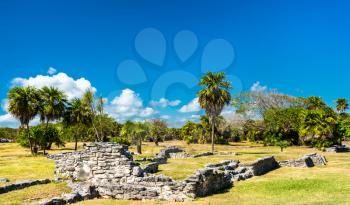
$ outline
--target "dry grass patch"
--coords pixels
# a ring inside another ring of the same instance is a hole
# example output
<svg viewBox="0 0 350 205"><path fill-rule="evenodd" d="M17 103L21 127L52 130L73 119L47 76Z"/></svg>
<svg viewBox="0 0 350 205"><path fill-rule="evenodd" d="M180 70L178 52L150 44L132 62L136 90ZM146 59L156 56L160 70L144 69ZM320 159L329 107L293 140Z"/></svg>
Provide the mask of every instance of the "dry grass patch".
<svg viewBox="0 0 350 205"><path fill-rule="evenodd" d="M19 190L13 191L3 194L0 195L0 204L5 205L29 204L33 202L39 201L43 199L51 198L57 196L59 196L64 193L68 193L71 191L66 185L66 183L48 183L50 184L41 185L37 185L27 188Z"/></svg>

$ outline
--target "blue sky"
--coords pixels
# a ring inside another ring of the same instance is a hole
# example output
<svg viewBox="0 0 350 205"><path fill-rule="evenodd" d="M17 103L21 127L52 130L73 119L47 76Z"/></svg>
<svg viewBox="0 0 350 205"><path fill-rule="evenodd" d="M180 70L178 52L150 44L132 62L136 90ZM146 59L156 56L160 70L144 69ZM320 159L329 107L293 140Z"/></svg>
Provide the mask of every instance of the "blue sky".
<svg viewBox="0 0 350 205"><path fill-rule="evenodd" d="M196 119L200 113L195 102L191 104L199 87L194 85L207 66L214 65L212 69L225 71L233 80L234 92L251 89L253 84L277 89L282 92L298 96L320 95L332 105L337 97L349 98L350 50L350 4L345 1L237 1L160 1L106 1L9 1L0 0L0 98L2 102L2 108L0 112L0 126L17 126L16 122L8 115L5 109L7 90L14 85L31 85L40 86L45 84L56 85L70 92L71 97L79 96L86 87L96 89L96 95L108 98L106 110L119 120L132 119L141 120L146 118L163 117L173 125L180 125L185 119ZM180 56L190 56L183 63ZM51 66L56 72L47 73ZM179 40L174 44L176 36Z"/></svg>

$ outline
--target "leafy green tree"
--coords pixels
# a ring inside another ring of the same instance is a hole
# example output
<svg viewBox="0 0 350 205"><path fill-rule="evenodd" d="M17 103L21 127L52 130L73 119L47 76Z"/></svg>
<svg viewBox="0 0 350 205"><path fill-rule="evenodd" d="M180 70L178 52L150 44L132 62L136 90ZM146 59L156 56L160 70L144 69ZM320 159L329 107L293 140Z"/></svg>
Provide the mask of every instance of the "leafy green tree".
<svg viewBox="0 0 350 205"><path fill-rule="evenodd" d="M137 148L137 152L138 154L142 154L142 140L146 137L149 132L149 126L151 126L147 123L137 122L126 121L121 130L121 135L132 139L136 142Z"/></svg>
<svg viewBox="0 0 350 205"><path fill-rule="evenodd" d="M29 131L29 135L30 137L28 140L27 134L27 130L23 130L19 133L19 137L18 140L21 145L25 147L29 147L32 142L32 146L35 153L40 149L43 150L43 153L46 154L46 151L49 146L54 143L58 146L64 146L64 142L61 139L61 135L56 125L51 124L45 125L39 124L39 125L31 127Z"/></svg>
<svg viewBox="0 0 350 205"><path fill-rule="evenodd" d="M182 138L187 144L191 144L192 143L197 142L198 139L195 138L199 128L197 124L191 121L187 121L181 129L181 134Z"/></svg>
<svg viewBox="0 0 350 205"><path fill-rule="evenodd" d="M170 127L166 128L166 129L165 139L163 140L177 140L181 139L181 129L177 128L168 128Z"/></svg>
<svg viewBox="0 0 350 205"><path fill-rule="evenodd" d="M305 119L300 129L300 136L304 143L310 143L320 149L324 149L324 148L333 144L337 141L335 137L334 136L334 130L336 122L335 118L328 116L327 117L328 113L324 111L326 110L309 110L306 114Z"/></svg>
<svg viewBox="0 0 350 205"><path fill-rule="evenodd" d="M29 124L29 123L38 113L39 108L40 96L37 90L33 87L27 86L29 87L15 87L9 90L8 95L9 104L8 107L8 111L16 118L20 121L21 127L27 130L26 132L32 154L36 154L35 153L33 149L33 143L31 140L29 129L30 129Z"/></svg>
<svg viewBox="0 0 350 205"><path fill-rule="evenodd" d="M344 113L337 117L335 133L336 136L339 140L339 144L341 145L343 140L346 139L350 139L350 117L348 114Z"/></svg>
<svg viewBox="0 0 350 205"><path fill-rule="evenodd" d="M101 140L105 142L110 140L111 138L115 136L119 136L121 131L122 125L121 125L115 121L115 119L111 117L106 114L98 114L100 115L96 115L95 120L97 122L96 124L99 131L99 135L101 139Z"/></svg>
<svg viewBox="0 0 350 205"><path fill-rule="evenodd" d="M263 122L263 121L256 120L252 120L250 119L245 122L243 126L243 135L245 139L249 141L256 142L264 140L263 134L265 130L265 126Z"/></svg>
<svg viewBox="0 0 350 205"><path fill-rule="evenodd" d="M17 134L18 130L19 129L10 128L4 127L6 128L0 128L0 139L9 139L15 141L16 139Z"/></svg>
<svg viewBox="0 0 350 205"><path fill-rule="evenodd" d="M348 101L344 98L340 98L336 100L336 108L338 112L339 113L341 114L345 112L345 110L349 108L349 106Z"/></svg>
<svg viewBox="0 0 350 205"><path fill-rule="evenodd" d="M276 142L276 146L280 147L281 152L283 152L284 149L288 147L290 143L286 140L281 140Z"/></svg>
<svg viewBox="0 0 350 205"><path fill-rule="evenodd" d="M150 128L149 132L151 139L155 144L157 146L158 146L160 141L163 141L163 139L166 134L167 124L164 120L158 119L153 119L149 121Z"/></svg>
<svg viewBox="0 0 350 205"><path fill-rule="evenodd" d="M312 96L305 99L305 104L307 109L312 110L324 109L326 107L326 103L322 100L322 98L316 96Z"/></svg>
<svg viewBox="0 0 350 205"><path fill-rule="evenodd" d="M200 106L204 109L209 119L209 121L212 127L211 147L211 151L214 152L214 131L216 119L221 113L225 105L229 104L231 100L231 95L229 91L231 88L231 84L225 79L225 75L223 72L215 73L209 72L204 76L202 77L199 83L200 86L203 86L203 89L198 92Z"/></svg>
<svg viewBox="0 0 350 205"><path fill-rule="evenodd" d="M301 107L290 107L292 108L287 108L271 109L265 112L264 119L265 129L264 134L265 142L268 144L272 144L276 141L285 140L290 141L292 144L297 145L299 144L299 132L300 128L304 121L305 114L307 110Z"/></svg>

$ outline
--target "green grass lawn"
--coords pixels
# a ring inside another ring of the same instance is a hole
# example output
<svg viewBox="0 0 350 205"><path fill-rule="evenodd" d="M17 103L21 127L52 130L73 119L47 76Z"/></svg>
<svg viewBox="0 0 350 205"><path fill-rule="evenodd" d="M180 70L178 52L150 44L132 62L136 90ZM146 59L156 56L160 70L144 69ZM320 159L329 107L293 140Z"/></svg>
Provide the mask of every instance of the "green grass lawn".
<svg viewBox="0 0 350 205"><path fill-rule="evenodd" d="M230 145L224 145L216 146L217 151L224 152L236 152L235 156L211 156L192 159L170 159L168 164L161 165L159 174L164 174L172 177L175 179L183 179L189 176L196 170L209 163L213 163L228 159L237 159L243 162L249 162L261 157L274 155L278 160L285 159L298 158L307 153L318 152L326 156L329 162L327 166L310 168L281 168L259 177L255 177L249 180L235 183L234 187L221 193L197 199L192 204L257 204L261 205L276 204L298 204L302 205L317 204L350 204L350 153L323 153L311 148L305 147L290 147L281 153L279 147L264 147L258 144L246 143L235 143ZM32 157L28 151L15 144L0 144L0 177L6 177L14 181L23 179L52 178L53 176L54 163L42 156ZM31 201L48 198L68 191L67 187L63 183L56 184L52 183L47 185L39 185L26 189L0 195L0 204L26 204ZM152 156L165 146L176 145L182 147L190 154L210 151L210 145L187 145L181 141L164 142L158 147L151 143L144 143L143 148L143 154L134 158L139 158ZM78 204L84 205L95 204L101 205L112 204L175 204L176 203L150 201L143 202L139 201L126 201L107 199L97 199L82 202ZM74 144L67 144L68 148L49 151L49 153L54 153L66 151L70 151ZM131 146L129 150L134 151L135 147ZM185 203L177 203L176 204L187 204Z"/></svg>

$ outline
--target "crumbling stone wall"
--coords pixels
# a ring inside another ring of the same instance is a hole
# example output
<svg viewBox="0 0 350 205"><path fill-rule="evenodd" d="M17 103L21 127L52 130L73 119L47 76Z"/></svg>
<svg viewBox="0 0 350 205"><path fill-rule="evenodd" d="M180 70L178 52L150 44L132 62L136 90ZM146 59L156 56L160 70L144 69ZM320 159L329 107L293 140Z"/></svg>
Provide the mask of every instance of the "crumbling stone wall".
<svg viewBox="0 0 350 205"><path fill-rule="evenodd" d="M256 176L264 174L279 167L279 164L274 157L266 157L249 164L241 164L236 160L229 160L214 164L209 164L204 168L196 171L193 175L182 181L176 181L169 177L161 175L152 175L146 172L153 172L145 169L157 169L160 161L164 161L174 153L182 153L181 149L174 147L167 148L160 152L156 158L160 160L153 163L154 165L143 168L134 162L132 156L126 146L105 142L107 143L94 143L84 146L83 150L75 152L54 155L50 155L49 158L54 159L56 163L55 174L60 177L66 177L72 180L71 186L74 191L72 194L50 200L46 204L56 204L51 201L58 201L62 204L68 203L86 198L97 197L101 197L121 199L131 199L140 200L144 199L176 201L190 201L196 197L209 195L230 187L233 185L234 181L243 180ZM307 157L315 164L320 164L325 160L322 156L315 154L311 154Z"/></svg>
<svg viewBox="0 0 350 205"><path fill-rule="evenodd" d="M138 200L145 199L165 200L174 201L188 201L198 196L203 196L214 193L218 191L231 186L234 180L241 180L253 174L242 174L251 171L245 168L237 169L239 161L225 161L221 163L209 165L203 169L196 171L194 175L183 181L176 181L166 176L149 174L132 160L132 155L128 152L127 147L112 143L93 143L85 146L82 151L52 155L48 157L56 161L55 172L57 176L69 178L82 184L96 191L100 197L107 197L119 199L134 199ZM161 152L156 157L167 159L173 153L181 153L181 149L172 147Z"/></svg>
<svg viewBox="0 0 350 205"><path fill-rule="evenodd" d="M268 172L278 168L279 166L278 162L277 162L273 156L269 157L267 157L259 159L249 164L245 164L245 167L249 168L252 172L254 176L259 176L264 174Z"/></svg>
<svg viewBox="0 0 350 205"><path fill-rule="evenodd" d="M305 155L299 159L295 159L289 160L279 161L279 166L284 167L310 167L317 166L326 165L327 161L325 157L320 155L316 153L313 153Z"/></svg>
<svg viewBox="0 0 350 205"><path fill-rule="evenodd" d="M112 143L94 143L84 146L82 151L67 153L51 156L48 157L56 160L55 174L62 177L67 177L77 181L83 181L90 186L95 187L101 197L109 197L119 199L153 199L177 201L185 201L189 198L183 194L181 189L171 189L168 187L177 187L177 182L168 177L162 176L150 175L148 176L142 168L132 161L132 156L128 151L127 147Z"/></svg>

